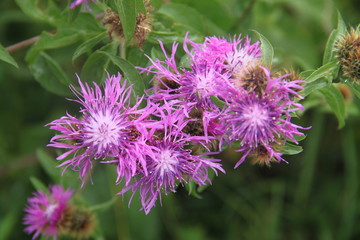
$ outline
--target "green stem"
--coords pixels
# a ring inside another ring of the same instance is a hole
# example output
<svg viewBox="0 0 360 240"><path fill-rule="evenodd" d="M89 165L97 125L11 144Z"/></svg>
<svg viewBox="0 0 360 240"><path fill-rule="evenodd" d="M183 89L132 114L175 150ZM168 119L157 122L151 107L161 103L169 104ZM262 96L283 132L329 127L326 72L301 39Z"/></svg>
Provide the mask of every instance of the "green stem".
<svg viewBox="0 0 360 240"><path fill-rule="evenodd" d="M125 39L123 39L120 41L119 48L119 53L121 58L126 59L126 43Z"/></svg>
<svg viewBox="0 0 360 240"><path fill-rule="evenodd" d="M115 216L116 223L114 227L117 229L117 233L118 237L119 240L131 240L130 232L124 204L121 197L118 196L113 205L113 208ZM109 166L107 169L108 181L110 189L111 194L114 196L118 191L115 182L116 177L116 173L113 166Z"/></svg>
<svg viewBox="0 0 360 240"><path fill-rule="evenodd" d="M304 147L305 151L304 152L303 163L304 165L300 174L298 186L297 191L295 194L295 204L298 206L303 203L307 201L311 190L312 184L314 177L315 170L315 166L320 144L324 122L324 114L318 111L315 111L312 121L313 124L312 129L309 133Z"/></svg>
<svg viewBox="0 0 360 240"><path fill-rule="evenodd" d="M354 137L353 127L350 124L345 130L343 138L342 145L344 160L344 165L345 169L344 174L345 185L343 197L343 204L344 208L342 211L342 224L339 233L339 239L350 239L353 230L357 212L357 197L358 181L357 164L358 156L357 158L356 148L355 144L356 140Z"/></svg>

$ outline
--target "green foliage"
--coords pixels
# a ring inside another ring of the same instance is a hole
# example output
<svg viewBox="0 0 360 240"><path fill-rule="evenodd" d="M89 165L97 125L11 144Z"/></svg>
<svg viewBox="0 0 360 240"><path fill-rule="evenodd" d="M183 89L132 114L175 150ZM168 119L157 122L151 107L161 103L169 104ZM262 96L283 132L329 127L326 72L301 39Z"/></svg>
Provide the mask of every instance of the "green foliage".
<svg viewBox="0 0 360 240"><path fill-rule="evenodd" d="M57 94L64 96L68 96L70 92L68 85L70 83L65 73L60 66L54 59L44 52L42 52L33 59L29 65L29 69L33 75L35 79L39 82L42 87L51 92Z"/></svg>
<svg viewBox="0 0 360 240"><path fill-rule="evenodd" d="M145 86L144 82L138 72L132 64L126 60L111 54L107 52L101 51L98 52L102 54L103 54L110 58L110 61L120 69L125 77L132 85L133 83L133 96L132 94L133 100L137 100L136 99L137 96L141 96L144 94Z"/></svg>
<svg viewBox="0 0 360 240"><path fill-rule="evenodd" d="M345 123L345 104L343 96L339 90L333 85L330 85L325 88L321 89L321 93L324 95L327 102L335 114L339 122L338 128L340 128L344 127Z"/></svg>
<svg viewBox="0 0 360 240"><path fill-rule="evenodd" d="M136 1L119 0L115 0L116 11L119 15L120 16L120 20L122 23L123 28L126 41L130 41L134 33L136 21L136 14L137 16L136 7Z"/></svg>
<svg viewBox="0 0 360 240"><path fill-rule="evenodd" d="M4 61L18 68L18 66L16 62L6 50L1 44L0 46L0 60Z"/></svg>
<svg viewBox="0 0 360 240"><path fill-rule="evenodd" d="M258 32L254 30L253 30L256 34L260 40L261 44L262 61L268 66L271 66L273 61L274 51L272 46L268 39L266 39L263 35Z"/></svg>

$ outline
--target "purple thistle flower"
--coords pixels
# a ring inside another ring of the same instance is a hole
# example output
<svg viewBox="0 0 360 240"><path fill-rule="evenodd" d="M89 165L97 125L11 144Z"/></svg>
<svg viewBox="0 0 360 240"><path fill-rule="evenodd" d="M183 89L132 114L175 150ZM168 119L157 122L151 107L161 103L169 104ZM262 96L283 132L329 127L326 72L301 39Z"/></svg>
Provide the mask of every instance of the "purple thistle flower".
<svg viewBox="0 0 360 240"><path fill-rule="evenodd" d="M226 114L221 119L224 123L226 134L224 137L228 142L240 141L241 147L236 151L243 152L243 157L236 163L235 168L241 164L249 154L255 153L258 151L267 152L269 157L265 160L267 164L275 158L278 162L285 161L281 156L282 154L276 150L274 146L284 145L287 139L297 144L295 137L297 135L304 135L297 129L307 129L291 123L291 113L303 109L302 105L293 100L295 97L302 98L295 90L303 89L298 83L304 82L299 80L287 82L283 79L289 75L285 75L275 79L271 79L270 73L266 68L262 68L267 78L267 84L263 94L259 94L255 92L248 92L243 89L233 89Z"/></svg>
<svg viewBox="0 0 360 240"><path fill-rule="evenodd" d="M211 137L198 136L193 137L183 132L183 128L191 121L185 119L183 110L175 109L166 102L163 106L159 107L155 115L160 117L159 123L149 131L154 135L153 139L149 144L152 148L153 153L147 156L147 165L148 175L138 174L130 184L126 186L119 194L123 194L131 189L134 195L139 190L143 210L148 214L159 198L161 203L161 193L176 192L176 187L180 184L188 183L191 179L199 185L206 185L210 180L208 174L209 167L217 174L217 170L224 172L217 160L219 159L202 158L203 156L217 154L213 152L208 152L198 155L193 155L191 150L188 147L190 143L200 143L208 141Z"/></svg>
<svg viewBox="0 0 360 240"><path fill-rule="evenodd" d="M188 39L186 34L184 44L184 49L189 56L191 56L193 62L199 65L206 66L210 66L215 69L222 74L225 72L229 72L230 75L243 70L247 68L251 65L257 64L260 62L261 52L259 45L261 44L258 42L251 44L251 39L248 37L243 38L234 36L233 41L228 41L224 38L210 37L206 37L204 43L201 44L192 42ZM189 44L194 48L190 51L187 47L187 44Z"/></svg>
<svg viewBox="0 0 360 240"><path fill-rule="evenodd" d="M70 9L72 9L79 5L84 4L84 5L89 11L93 11L92 10L89 6L90 5L88 5L90 1L96 2L96 0L76 0L72 2L70 6Z"/></svg>
<svg viewBox="0 0 360 240"><path fill-rule="evenodd" d="M24 224L28 225L24 230L29 234L34 233L33 239L37 238L41 234L47 237L52 237L56 240L57 236L60 230L58 225L62 218L63 214L70 204L69 205L69 200L73 192L72 190L68 190L64 191L62 187L58 185L50 186L50 194L46 194L40 191L36 192L33 197L28 199L28 204L25 209L26 214L24 217Z"/></svg>
<svg viewBox="0 0 360 240"><path fill-rule="evenodd" d="M58 157L57 160L66 160L58 166L70 167L74 170L79 172L79 177L84 181L92 167L94 160L110 158L113 160L102 161L106 163L114 163L118 164L118 169L119 179L124 177L128 183L140 166L144 169L146 175L146 163L144 155L148 149L144 135L146 128L143 126L151 110L145 109L138 110L141 99L132 107L130 107L130 98L132 87L126 87L126 81L120 84L121 78L120 74L117 76L108 76L105 82L103 92L95 82L93 88L79 79L80 91L71 86L72 90L79 100L72 100L79 103L84 107L80 110L81 116L77 118L68 114L48 124L50 128L61 133L52 138L48 146L59 148L68 149L65 153ZM70 159L66 159L69 155Z"/></svg>

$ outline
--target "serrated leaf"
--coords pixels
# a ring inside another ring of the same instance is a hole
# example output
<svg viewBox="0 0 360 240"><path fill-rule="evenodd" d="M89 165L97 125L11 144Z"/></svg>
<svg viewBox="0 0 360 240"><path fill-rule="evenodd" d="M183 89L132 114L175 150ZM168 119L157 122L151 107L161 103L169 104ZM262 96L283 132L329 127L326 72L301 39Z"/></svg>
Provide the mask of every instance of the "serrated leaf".
<svg viewBox="0 0 360 240"><path fill-rule="evenodd" d="M338 30L333 30L330 35L327 41L326 46L324 52L323 60L323 64L326 64L332 61L334 57L334 51L335 45L339 35L338 32Z"/></svg>
<svg viewBox="0 0 360 240"><path fill-rule="evenodd" d="M186 26L190 27L189 28L201 33L204 32L205 27L204 24L202 15L194 9L186 5L175 3L168 3L170 4L162 5L161 8L157 12L168 17L174 21L174 23L179 24Z"/></svg>
<svg viewBox="0 0 360 240"><path fill-rule="evenodd" d="M43 191L41 192L46 193L48 192L48 188L39 180L35 177L34 176L30 177L30 180L32 184L37 191Z"/></svg>
<svg viewBox="0 0 360 240"><path fill-rule="evenodd" d="M129 83L133 84L133 96L136 100L136 96L141 96L144 94L145 86L143 80L138 72L138 71L131 63L126 60L114 55L107 52L99 51L99 53L101 53L105 55L111 60L113 64L120 68L120 69L123 73L125 77L128 81Z"/></svg>
<svg viewBox="0 0 360 240"><path fill-rule="evenodd" d="M69 96L70 92L69 87L70 81L67 76L58 63L45 53L42 52L36 56L33 61L29 64L29 68L35 78L40 84L42 87L51 92L63 96Z"/></svg>
<svg viewBox="0 0 360 240"><path fill-rule="evenodd" d="M116 9L118 14L119 14L120 19L124 33L126 41L130 41L132 38L135 30L136 22L136 12L135 1L131 0L115 0Z"/></svg>
<svg viewBox="0 0 360 240"><path fill-rule="evenodd" d="M324 96L328 104L332 110L335 114L338 120L338 127L339 129L345 126L345 119L344 121L345 113L345 103L344 98L339 89L337 88L332 84L327 87L319 91L324 95Z"/></svg>
<svg viewBox="0 0 360 240"><path fill-rule="evenodd" d="M89 39L80 45L78 46L73 55L72 60L73 61L77 59L78 57L87 52L91 51L92 48L100 42L106 39L107 35L107 33L105 32L103 32L94 37Z"/></svg>
<svg viewBox="0 0 360 240"><path fill-rule="evenodd" d="M57 169L57 161L53 158L48 155L45 151L41 149L37 149L36 154L41 165L43 169L51 179L55 182L60 182L61 175L61 171L58 167Z"/></svg>
<svg viewBox="0 0 360 240"><path fill-rule="evenodd" d="M11 56L7 50L0 44L0 60L4 61L16 67L17 69L18 67L18 66L16 62Z"/></svg>
<svg viewBox="0 0 360 240"><path fill-rule="evenodd" d="M337 20L338 18L337 27L338 34L342 35L346 33L347 32L347 28L345 23L342 17L340 12L338 10L337 13Z"/></svg>
<svg viewBox="0 0 360 240"><path fill-rule="evenodd" d="M293 144L287 142L285 145L286 146L281 147L280 152L286 155L294 155L299 153L303 151L303 148L301 146Z"/></svg>
<svg viewBox="0 0 360 240"><path fill-rule="evenodd" d="M252 30L253 32L257 34L261 43L261 48L262 58L263 62L270 66L272 65L273 58L274 54L274 52L273 48L271 44L268 40L267 38L266 38L260 33L254 30Z"/></svg>
<svg viewBox="0 0 360 240"><path fill-rule="evenodd" d="M110 43L109 44L104 46L90 55L86 61L82 69L81 74L81 80L84 82L95 82L100 85L105 80L106 76L106 70L108 66L110 61L109 57L105 56L101 51L105 52L116 53L118 47L114 44Z"/></svg>
<svg viewBox="0 0 360 240"><path fill-rule="evenodd" d="M327 77L331 76L338 67L339 67L336 61L332 61L320 67L316 70L309 76L304 80L308 82L308 83L319 79L320 78Z"/></svg>

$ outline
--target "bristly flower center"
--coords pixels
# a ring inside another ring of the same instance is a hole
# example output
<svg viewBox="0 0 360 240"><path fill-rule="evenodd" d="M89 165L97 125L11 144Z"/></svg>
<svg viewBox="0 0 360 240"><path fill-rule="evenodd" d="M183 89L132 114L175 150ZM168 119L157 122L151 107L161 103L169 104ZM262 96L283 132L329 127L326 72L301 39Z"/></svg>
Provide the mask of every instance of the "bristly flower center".
<svg viewBox="0 0 360 240"><path fill-rule="evenodd" d="M100 153L109 149L110 147L118 145L120 136L121 137L124 127L121 123L119 118L118 120L111 111L106 111L104 112L100 111L93 114L89 118L88 123L85 127L86 138L84 142L90 144L95 147L98 151Z"/></svg>
<svg viewBox="0 0 360 240"><path fill-rule="evenodd" d="M159 172L161 177L162 177L167 173L175 173L176 171L176 166L178 163L179 162L176 154L172 151L168 149L165 149L159 153L159 155L156 168Z"/></svg>
<svg viewBox="0 0 360 240"><path fill-rule="evenodd" d="M244 120L244 122L248 127L252 127L256 128L264 126L267 122L269 118L268 110L258 104L254 104L243 110L242 116Z"/></svg>
<svg viewBox="0 0 360 240"><path fill-rule="evenodd" d="M52 203L54 204L49 204L51 205L47 206L44 212L47 219L48 220L50 220L52 217L52 215L58 206L58 204L56 203Z"/></svg>

